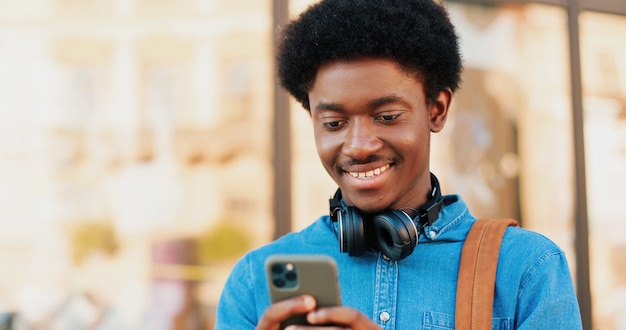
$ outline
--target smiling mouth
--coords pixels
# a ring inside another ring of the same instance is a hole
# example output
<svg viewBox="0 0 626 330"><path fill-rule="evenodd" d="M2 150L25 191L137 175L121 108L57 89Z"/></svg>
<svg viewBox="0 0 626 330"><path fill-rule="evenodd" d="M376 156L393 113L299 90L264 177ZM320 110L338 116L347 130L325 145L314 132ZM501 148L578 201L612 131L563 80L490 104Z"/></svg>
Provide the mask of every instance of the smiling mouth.
<svg viewBox="0 0 626 330"><path fill-rule="evenodd" d="M355 178L364 179L369 179L381 174L391 167L390 166L389 164L388 164L381 167L377 168L376 169L363 172L354 172L348 171L347 173L353 177Z"/></svg>

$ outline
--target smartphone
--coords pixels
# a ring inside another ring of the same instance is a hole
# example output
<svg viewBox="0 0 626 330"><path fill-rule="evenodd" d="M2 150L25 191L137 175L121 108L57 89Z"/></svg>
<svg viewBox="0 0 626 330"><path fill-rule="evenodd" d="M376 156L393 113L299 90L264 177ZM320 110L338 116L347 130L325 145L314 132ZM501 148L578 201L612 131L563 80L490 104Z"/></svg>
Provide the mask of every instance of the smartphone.
<svg viewBox="0 0 626 330"><path fill-rule="evenodd" d="M312 254L308 255L304 254L299 254L285 255L281 254L279 255L273 255L267 258L265 265L267 275L270 299L272 303L282 300L301 295L306 294L312 295L316 299L318 307L322 307L337 306L341 305L340 291L337 273L337 266L335 260L331 257L326 255ZM293 316L281 324L281 329L289 325L309 325L304 314Z"/></svg>

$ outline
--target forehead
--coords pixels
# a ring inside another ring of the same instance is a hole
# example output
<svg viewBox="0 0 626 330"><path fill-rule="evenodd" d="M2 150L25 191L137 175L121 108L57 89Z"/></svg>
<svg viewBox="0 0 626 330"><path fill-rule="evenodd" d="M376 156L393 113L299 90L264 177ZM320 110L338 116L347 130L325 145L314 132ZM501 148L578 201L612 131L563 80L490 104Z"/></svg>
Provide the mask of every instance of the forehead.
<svg viewBox="0 0 626 330"><path fill-rule="evenodd" d="M313 83L313 87L321 75L327 75L331 73L338 75L362 74L368 72L375 74L394 74L421 81L420 75L410 72L402 67L399 63L389 59L381 58L359 58L361 59L347 60L340 60L330 61L320 65L317 71Z"/></svg>
<svg viewBox="0 0 626 330"><path fill-rule="evenodd" d="M348 61L334 61L321 66L317 72L314 83L309 93L309 98L311 102L311 108L315 108L318 102L351 102L357 99L371 99L394 95L400 97L423 97L423 87L420 79L404 70L395 61L384 59L374 58Z"/></svg>

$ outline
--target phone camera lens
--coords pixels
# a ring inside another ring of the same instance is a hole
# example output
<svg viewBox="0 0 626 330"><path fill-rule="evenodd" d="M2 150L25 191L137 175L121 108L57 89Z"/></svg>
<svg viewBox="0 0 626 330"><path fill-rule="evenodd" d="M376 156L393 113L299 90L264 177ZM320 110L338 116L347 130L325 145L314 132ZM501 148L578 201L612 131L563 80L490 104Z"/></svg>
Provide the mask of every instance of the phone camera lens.
<svg viewBox="0 0 626 330"><path fill-rule="evenodd" d="M280 289L287 290L298 287L297 270L294 263L288 262L278 262L270 265L270 270L271 274L270 275L272 282L273 286Z"/></svg>
<svg viewBox="0 0 626 330"><path fill-rule="evenodd" d="M296 277L296 273L293 271L289 271L285 274L285 278L289 281L295 281L297 276Z"/></svg>
<svg viewBox="0 0 626 330"><path fill-rule="evenodd" d="M283 288L284 287L286 283L285 282L282 278L277 278L272 280L275 286L279 288Z"/></svg>
<svg viewBox="0 0 626 330"><path fill-rule="evenodd" d="M282 274L283 272L283 268L281 264L274 264L271 269L273 274Z"/></svg>

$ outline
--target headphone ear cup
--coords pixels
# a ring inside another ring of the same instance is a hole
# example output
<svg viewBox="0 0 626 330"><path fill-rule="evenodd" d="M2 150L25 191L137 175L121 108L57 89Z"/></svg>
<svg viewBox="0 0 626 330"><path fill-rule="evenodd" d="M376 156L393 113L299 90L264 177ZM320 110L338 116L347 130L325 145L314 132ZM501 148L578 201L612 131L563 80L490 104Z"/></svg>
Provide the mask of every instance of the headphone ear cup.
<svg viewBox="0 0 626 330"><path fill-rule="evenodd" d="M340 236L340 251L349 253L350 256L360 256L366 251L366 244L364 223L360 212L354 207L347 207L346 209L341 211L343 215L339 218Z"/></svg>
<svg viewBox="0 0 626 330"><path fill-rule="evenodd" d="M381 252L386 256L392 260L401 260L412 253L418 241L418 231L415 224L408 214L398 210L389 210L382 213L378 214L373 218L378 246Z"/></svg>

